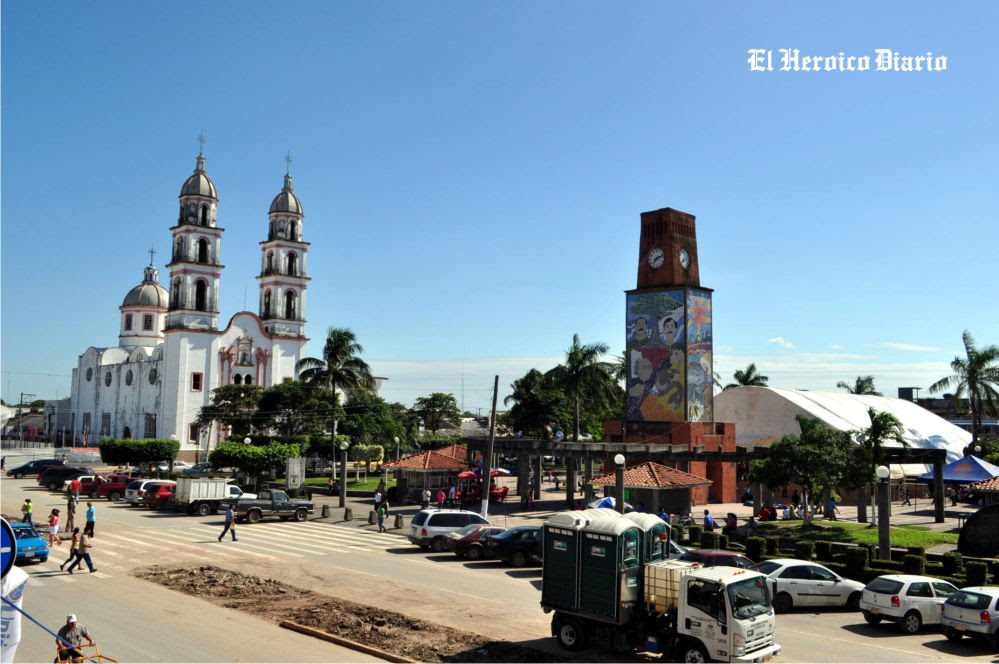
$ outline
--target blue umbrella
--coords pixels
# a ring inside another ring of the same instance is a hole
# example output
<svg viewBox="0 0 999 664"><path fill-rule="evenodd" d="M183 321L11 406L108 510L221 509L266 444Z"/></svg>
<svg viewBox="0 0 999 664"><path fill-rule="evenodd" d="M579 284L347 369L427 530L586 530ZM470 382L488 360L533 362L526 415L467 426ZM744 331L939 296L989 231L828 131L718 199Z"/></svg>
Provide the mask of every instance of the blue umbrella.
<svg viewBox="0 0 999 664"><path fill-rule="evenodd" d="M605 496L605 497L597 499L588 504L588 507L593 508L609 508L614 509L616 504L615 498L612 496ZM625 502L625 509L629 510L633 509L629 503Z"/></svg>

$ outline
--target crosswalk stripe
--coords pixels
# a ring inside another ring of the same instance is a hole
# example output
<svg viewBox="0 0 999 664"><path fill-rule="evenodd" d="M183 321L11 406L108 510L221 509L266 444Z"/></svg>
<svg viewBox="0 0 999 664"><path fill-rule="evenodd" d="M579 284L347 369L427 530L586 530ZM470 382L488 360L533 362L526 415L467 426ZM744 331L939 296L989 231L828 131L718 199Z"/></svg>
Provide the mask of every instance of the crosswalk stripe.
<svg viewBox="0 0 999 664"><path fill-rule="evenodd" d="M370 533L363 537L352 534L348 535L338 532L331 532L320 530L310 530L306 532L285 532L277 533L272 530L266 532L273 536L278 536L285 540L300 542L304 545L320 543L324 545L346 545L354 543L363 544L365 548L370 547L381 548L384 542L371 541Z"/></svg>
<svg viewBox="0 0 999 664"><path fill-rule="evenodd" d="M286 549L292 552L298 552L303 550L318 554L322 554L327 551L317 548L300 546L295 544L289 544L278 541L270 541L275 538L262 538L267 540L268 545L281 549ZM251 543L256 543L260 541L251 534L248 538L245 530L239 529L237 533L240 542L246 540ZM190 532L197 536L202 536L205 531L185 530L185 532Z"/></svg>
<svg viewBox="0 0 999 664"><path fill-rule="evenodd" d="M148 534L142 532L138 530L134 530L131 537L146 538L154 538L156 542L148 542L143 539L135 540L130 540L126 537L118 535L111 535L111 537L115 537L122 540L127 544L131 544L144 547L149 545L160 546L167 544L174 547L178 547L194 551L199 554L204 554L208 551L201 547L171 539L165 538L162 533ZM240 548L243 553L272 560L277 558L271 555L252 550ZM217 551L213 549L210 555L215 556L220 554L227 558L231 556L223 551Z"/></svg>

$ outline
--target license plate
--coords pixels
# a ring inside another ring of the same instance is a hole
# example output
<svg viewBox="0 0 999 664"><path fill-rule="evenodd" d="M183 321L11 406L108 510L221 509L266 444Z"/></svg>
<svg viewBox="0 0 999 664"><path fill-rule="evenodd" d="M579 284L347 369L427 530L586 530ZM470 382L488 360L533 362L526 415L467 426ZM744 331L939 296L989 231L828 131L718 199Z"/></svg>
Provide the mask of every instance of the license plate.
<svg viewBox="0 0 999 664"><path fill-rule="evenodd" d="M25 557L29 558L34 556L35 555L34 552L32 552L28 551L30 552L24 552L24 557Z"/></svg>
<svg viewBox="0 0 999 664"><path fill-rule="evenodd" d="M869 610L871 614L876 615L880 613L880 608L878 607L873 607Z"/></svg>
<svg viewBox="0 0 999 664"><path fill-rule="evenodd" d="M954 627L955 630L961 632L965 631L965 625L961 624L955 624Z"/></svg>

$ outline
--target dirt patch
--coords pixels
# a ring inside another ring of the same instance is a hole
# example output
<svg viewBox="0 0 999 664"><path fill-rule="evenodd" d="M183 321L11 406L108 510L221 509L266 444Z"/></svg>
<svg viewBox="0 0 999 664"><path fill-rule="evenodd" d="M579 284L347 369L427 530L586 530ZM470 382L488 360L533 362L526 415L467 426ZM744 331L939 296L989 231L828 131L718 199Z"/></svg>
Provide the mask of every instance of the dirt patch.
<svg viewBox="0 0 999 664"><path fill-rule="evenodd" d="M524 646L504 641L492 641L480 635L412 618L395 612L309 591L275 580L252 576L214 566L180 567L155 566L134 571L137 577L201 598L223 607L240 610L274 622L289 620L420 662L590 662L594 660L568 656L563 653Z"/></svg>

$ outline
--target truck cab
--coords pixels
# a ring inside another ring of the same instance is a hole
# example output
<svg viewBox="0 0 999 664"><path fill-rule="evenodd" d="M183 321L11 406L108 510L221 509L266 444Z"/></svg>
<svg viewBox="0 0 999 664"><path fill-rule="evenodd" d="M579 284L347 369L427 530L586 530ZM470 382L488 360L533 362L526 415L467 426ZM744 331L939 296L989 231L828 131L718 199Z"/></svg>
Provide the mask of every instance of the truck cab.
<svg viewBox="0 0 999 664"><path fill-rule="evenodd" d="M263 489L253 498L240 497L236 502L236 516L238 521L247 521L251 523L257 523L265 516L276 516L284 520L293 519L297 521L306 521L310 512L314 512L314 504L310 501L290 498L285 491L274 489Z"/></svg>

